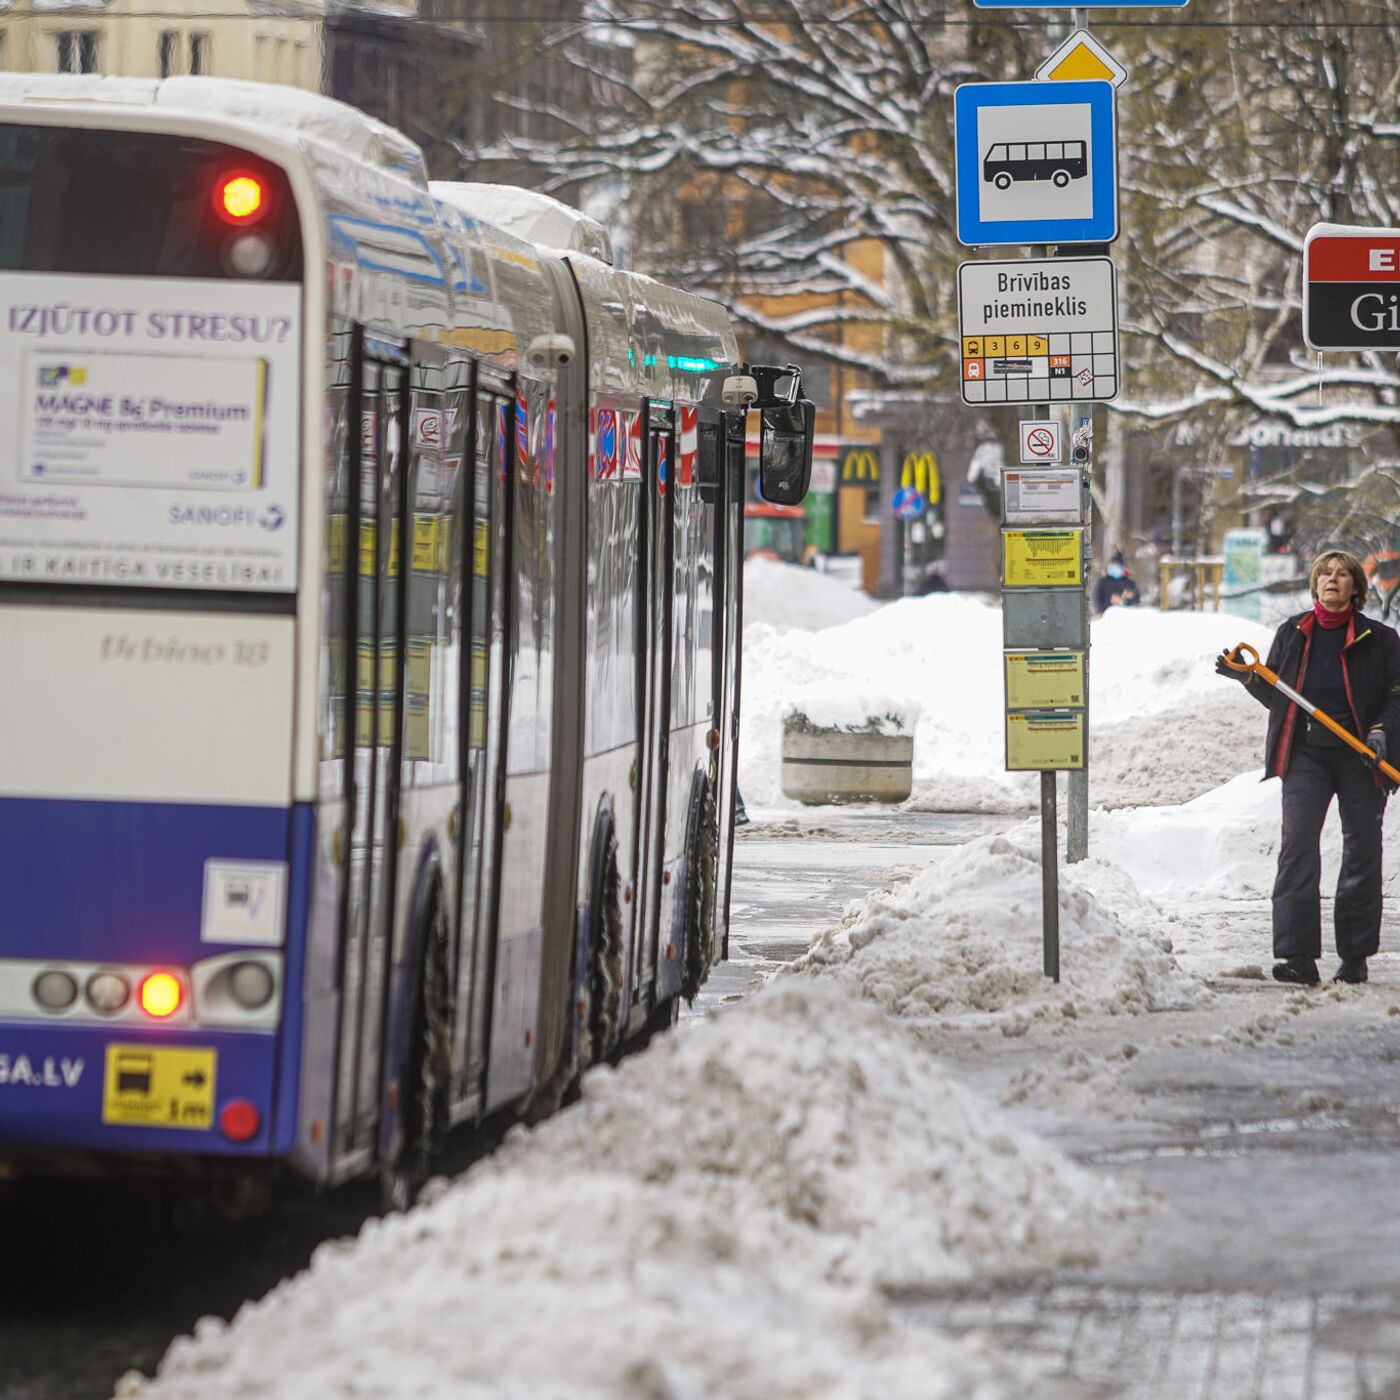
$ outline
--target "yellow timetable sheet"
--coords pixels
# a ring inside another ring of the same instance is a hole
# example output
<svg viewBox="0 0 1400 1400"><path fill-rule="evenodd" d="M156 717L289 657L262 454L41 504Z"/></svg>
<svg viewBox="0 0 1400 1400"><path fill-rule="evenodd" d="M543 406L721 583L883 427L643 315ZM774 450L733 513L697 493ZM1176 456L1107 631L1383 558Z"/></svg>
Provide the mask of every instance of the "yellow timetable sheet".
<svg viewBox="0 0 1400 1400"><path fill-rule="evenodd" d="M1007 530L1002 531L1003 557L1002 581L1005 587L1082 586L1082 528Z"/></svg>
<svg viewBox="0 0 1400 1400"><path fill-rule="evenodd" d="M1064 709L1008 712L1006 716L1006 766L1008 771L1081 769L1085 767L1085 711Z"/></svg>
<svg viewBox="0 0 1400 1400"><path fill-rule="evenodd" d="M1014 710L1081 706L1085 704L1085 655L1083 651L1063 650L1059 651L1006 651L1005 658L1006 708Z"/></svg>

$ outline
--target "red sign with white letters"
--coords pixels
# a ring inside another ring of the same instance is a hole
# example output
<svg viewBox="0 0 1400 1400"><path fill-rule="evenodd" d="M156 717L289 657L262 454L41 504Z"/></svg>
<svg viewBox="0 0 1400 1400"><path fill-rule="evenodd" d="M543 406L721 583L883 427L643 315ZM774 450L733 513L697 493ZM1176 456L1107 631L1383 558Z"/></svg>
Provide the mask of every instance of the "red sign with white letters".
<svg viewBox="0 0 1400 1400"><path fill-rule="evenodd" d="M1304 248L1304 340L1312 348L1322 350L1400 350L1400 230L1318 225L1308 233Z"/></svg>

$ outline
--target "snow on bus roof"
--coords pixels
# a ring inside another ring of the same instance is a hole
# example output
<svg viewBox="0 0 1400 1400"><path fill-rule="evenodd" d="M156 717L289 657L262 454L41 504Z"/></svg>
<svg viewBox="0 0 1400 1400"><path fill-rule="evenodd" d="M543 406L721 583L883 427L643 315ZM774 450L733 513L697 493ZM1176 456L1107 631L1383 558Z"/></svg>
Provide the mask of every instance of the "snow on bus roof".
<svg viewBox="0 0 1400 1400"><path fill-rule="evenodd" d="M475 219L483 220L536 246L585 254L613 266L613 252L609 233L598 221L547 194L517 187L483 183L432 181L429 187L433 196Z"/></svg>
<svg viewBox="0 0 1400 1400"><path fill-rule="evenodd" d="M425 163L420 149L402 133L349 105L327 97L280 85L202 77L181 77L159 80L88 75L0 73L0 105L83 103L119 107L151 107L206 117L222 117L284 138L297 136L340 150L362 163L395 173L426 192L427 186Z"/></svg>

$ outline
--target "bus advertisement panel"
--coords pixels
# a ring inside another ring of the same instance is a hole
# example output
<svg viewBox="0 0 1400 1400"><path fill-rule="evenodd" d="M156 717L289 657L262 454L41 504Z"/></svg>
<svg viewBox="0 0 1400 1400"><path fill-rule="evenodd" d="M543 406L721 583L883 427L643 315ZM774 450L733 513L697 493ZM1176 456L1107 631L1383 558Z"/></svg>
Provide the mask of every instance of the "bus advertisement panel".
<svg viewBox="0 0 1400 1400"><path fill-rule="evenodd" d="M0 580L288 593L296 589L301 289L295 285L166 278L125 278L9 273L0 275L0 416L17 428L0 449Z"/></svg>

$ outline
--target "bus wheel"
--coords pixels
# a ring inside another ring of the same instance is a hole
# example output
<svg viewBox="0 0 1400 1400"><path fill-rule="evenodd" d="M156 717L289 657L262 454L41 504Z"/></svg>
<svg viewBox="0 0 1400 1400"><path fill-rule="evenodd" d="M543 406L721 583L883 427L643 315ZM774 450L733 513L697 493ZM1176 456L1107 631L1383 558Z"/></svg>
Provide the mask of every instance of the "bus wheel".
<svg viewBox="0 0 1400 1400"><path fill-rule="evenodd" d="M1052 176L1052 182L1054 186L1061 189L1067 186L1070 180L1070 176L1068 172L1064 170L1056 170Z"/></svg>
<svg viewBox="0 0 1400 1400"><path fill-rule="evenodd" d="M643 1047L655 1036L672 1028L679 1022L681 995L675 995L655 1007L646 1021L640 1043Z"/></svg>
<svg viewBox="0 0 1400 1400"><path fill-rule="evenodd" d="M1012 183L1012 178L1007 172L1000 172L995 177L993 182L997 189L1004 191L1010 188Z"/></svg>
<svg viewBox="0 0 1400 1400"><path fill-rule="evenodd" d="M706 774L698 774L692 796L687 838L684 965L682 972L681 995L692 1004L712 965L715 900L718 870L718 834L717 811L712 782Z"/></svg>
<svg viewBox="0 0 1400 1400"><path fill-rule="evenodd" d="M446 909L439 883L430 898L422 940L419 974L416 978L400 1079L396 1121L390 1150L381 1168L381 1196L384 1210L408 1210L429 1175L433 1158L441 1149L447 1130L451 1063L450 956Z"/></svg>
<svg viewBox="0 0 1400 1400"><path fill-rule="evenodd" d="M600 812L593 845L589 890L589 960L587 972L587 1020L580 1028L585 1063L596 1063L607 1056L617 1038L622 1000L624 939L616 838L610 811Z"/></svg>

